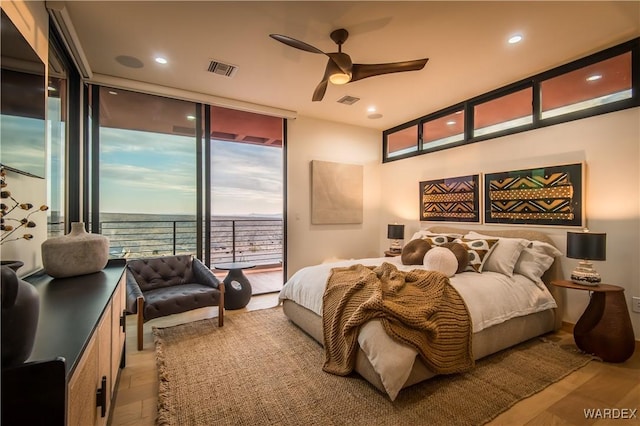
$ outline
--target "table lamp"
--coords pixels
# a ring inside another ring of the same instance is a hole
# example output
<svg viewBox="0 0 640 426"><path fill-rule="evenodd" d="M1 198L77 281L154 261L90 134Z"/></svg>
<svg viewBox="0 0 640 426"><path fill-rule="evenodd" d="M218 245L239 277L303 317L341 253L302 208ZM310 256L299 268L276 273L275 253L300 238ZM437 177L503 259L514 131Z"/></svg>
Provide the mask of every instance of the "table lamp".
<svg viewBox="0 0 640 426"><path fill-rule="evenodd" d="M591 260L597 260L601 261L606 260L606 233L593 233L586 230L583 232L567 232L567 257L574 259L581 259L578 266L571 274L571 280L578 284L594 286L598 285L601 281L601 277L593 267Z"/></svg>
<svg viewBox="0 0 640 426"><path fill-rule="evenodd" d="M391 241L390 251L396 253L401 252L402 248L401 242L404 238L404 225L396 224L388 224L388 237Z"/></svg>

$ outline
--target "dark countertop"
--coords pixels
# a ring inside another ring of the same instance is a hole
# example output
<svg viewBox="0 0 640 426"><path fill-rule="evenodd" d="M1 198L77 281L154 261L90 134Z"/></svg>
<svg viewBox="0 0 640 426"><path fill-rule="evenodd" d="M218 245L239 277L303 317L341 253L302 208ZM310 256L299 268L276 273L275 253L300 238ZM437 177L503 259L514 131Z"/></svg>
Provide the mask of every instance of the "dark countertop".
<svg viewBox="0 0 640 426"><path fill-rule="evenodd" d="M81 276L59 279L53 278L41 271L24 279L35 287L40 295L39 321L32 353L27 362L51 360L62 356L66 361L66 377L70 378L104 311L125 269L126 261L122 259L112 259L102 271Z"/></svg>

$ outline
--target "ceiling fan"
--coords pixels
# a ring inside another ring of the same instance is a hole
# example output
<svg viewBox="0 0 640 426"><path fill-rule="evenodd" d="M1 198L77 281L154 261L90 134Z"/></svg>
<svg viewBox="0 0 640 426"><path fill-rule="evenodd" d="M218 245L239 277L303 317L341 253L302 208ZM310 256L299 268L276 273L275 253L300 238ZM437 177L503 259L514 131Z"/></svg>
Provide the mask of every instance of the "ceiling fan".
<svg viewBox="0 0 640 426"><path fill-rule="evenodd" d="M314 101L319 101L323 99L327 86L328 82L338 85L344 84L370 77L390 73L422 70L429 59L427 58L401 62L374 64L354 64L351 60L350 56L342 52L342 44L347 40L349 33L344 29L338 29L331 32L330 37L338 46L338 52L326 53L315 47L293 38L284 35L276 34L270 34L270 37L278 41L287 45L307 52L325 55L329 57L322 79L315 89L312 99Z"/></svg>

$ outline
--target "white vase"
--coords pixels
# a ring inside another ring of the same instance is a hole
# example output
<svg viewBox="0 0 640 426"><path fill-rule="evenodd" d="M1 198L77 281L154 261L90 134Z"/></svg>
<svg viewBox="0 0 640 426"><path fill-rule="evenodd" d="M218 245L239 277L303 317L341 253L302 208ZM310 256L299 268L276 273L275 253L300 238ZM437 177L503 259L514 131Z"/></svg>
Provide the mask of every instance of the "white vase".
<svg viewBox="0 0 640 426"><path fill-rule="evenodd" d="M86 232L84 222L73 222L70 234L51 238L42 243L42 259L45 272L55 278L69 277L93 273L101 270L107 265L109 250L109 241L107 237Z"/></svg>

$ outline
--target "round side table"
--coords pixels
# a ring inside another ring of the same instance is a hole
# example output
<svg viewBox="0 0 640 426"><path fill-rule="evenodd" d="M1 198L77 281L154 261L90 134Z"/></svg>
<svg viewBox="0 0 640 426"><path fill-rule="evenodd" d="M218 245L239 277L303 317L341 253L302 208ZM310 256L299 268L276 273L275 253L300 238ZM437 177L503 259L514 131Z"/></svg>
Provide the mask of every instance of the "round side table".
<svg viewBox="0 0 640 426"><path fill-rule="evenodd" d="M255 267L255 265L247 262L234 262L230 263L218 264L213 265L215 269L223 270L227 270L228 274L223 281L225 285L225 295L224 308L231 310L240 309L246 306L251 299L252 289L250 282L243 272L243 270Z"/></svg>
<svg viewBox="0 0 640 426"><path fill-rule="evenodd" d="M594 286L583 285L564 280L560 280L550 283L554 286L587 291L591 292L589 304L575 326L573 332L576 345L585 352L593 354L608 362L623 362L630 358L635 349L635 339L624 293L624 288L615 285L601 284Z"/></svg>

